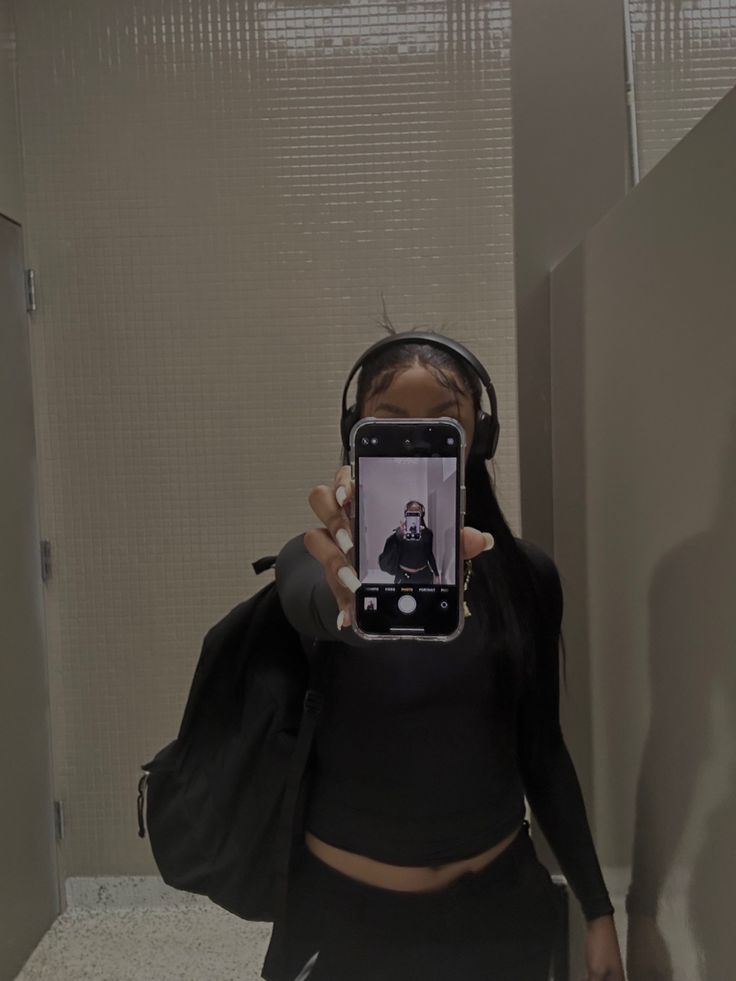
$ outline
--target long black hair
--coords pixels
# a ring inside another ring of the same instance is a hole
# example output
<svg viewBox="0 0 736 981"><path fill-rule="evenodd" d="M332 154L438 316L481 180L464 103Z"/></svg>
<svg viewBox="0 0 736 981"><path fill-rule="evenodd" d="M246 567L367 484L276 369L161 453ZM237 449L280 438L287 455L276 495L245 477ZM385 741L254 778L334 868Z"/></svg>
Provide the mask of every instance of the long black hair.
<svg viewBox="0 0 736 981"><path fill-rule="evenodd" d="M499 681L511 697L503 703L510 708L524 685L536 682L533 652L536 644L547 630L542 597L528 557L511 531L496 497L493 481L483 459L469 457L465 471L466 501L465 523L482 531L489 531L494 536L495 546L472 560L473 571L467 592L478 589L479 601L475 605L487 621L488 642ZM482 382L472 367L453 353L430 344L409 342L390 345L378 351L362 364L358 375L356 399L361 415L368 398L387 389L398 372L416 365L424 367L445 387L457 393L471 395L475 413L481 408ZM385 315L381 325L391 334L397 333ZM342 465L350 464L348 451L343 448ZM565 652L563 639L563 669Z"/></svg>

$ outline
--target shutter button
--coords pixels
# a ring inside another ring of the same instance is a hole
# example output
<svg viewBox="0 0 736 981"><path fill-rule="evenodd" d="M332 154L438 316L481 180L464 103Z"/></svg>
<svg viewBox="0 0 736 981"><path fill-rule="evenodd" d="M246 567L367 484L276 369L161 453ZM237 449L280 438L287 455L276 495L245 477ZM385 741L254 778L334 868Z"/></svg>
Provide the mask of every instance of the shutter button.
<svg viewBox="0 0 736 981"><path fill-rule="evenodd" d="M408 594L401 596L397 604L401 612L408 614L413 613L417 605L415 598Z"/></svg>

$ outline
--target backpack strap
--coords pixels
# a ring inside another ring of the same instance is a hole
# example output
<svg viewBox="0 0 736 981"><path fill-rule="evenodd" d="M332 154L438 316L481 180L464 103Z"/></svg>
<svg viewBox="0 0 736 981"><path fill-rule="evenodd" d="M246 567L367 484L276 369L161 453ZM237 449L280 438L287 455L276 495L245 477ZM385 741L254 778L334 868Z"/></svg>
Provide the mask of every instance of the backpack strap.
<svg viewBox="0 0 736 981"><path fill-rule="evenodd" d="M252 564L254 571L259 574L271 568L275 565L277 557L276 555L267 555L255 560Z"/></svg>
<svg viewBox="0 0 736 981"><path fill-rule="evenodd" d="M295 836L302 832L302 820L296 820L303 815L304 803L304 794L300 795L304 775L320 713L324 703L327 675L331 653L329 644L315 638L311 642L311 663L309 681L303 704L303 710L296 743L291 759L285 794L280 812L277 839L274 924L272 935L272 942L276 948L276 960L282 973L285 967L285 936L287 929L287 901L288 879Z"/></svg>

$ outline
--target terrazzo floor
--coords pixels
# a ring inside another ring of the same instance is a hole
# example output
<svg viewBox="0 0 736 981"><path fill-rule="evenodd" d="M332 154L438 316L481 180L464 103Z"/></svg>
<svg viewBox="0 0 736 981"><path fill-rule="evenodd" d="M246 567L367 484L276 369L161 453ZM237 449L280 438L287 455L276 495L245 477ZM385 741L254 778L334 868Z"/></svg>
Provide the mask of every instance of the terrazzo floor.
<svg viewBox="0 0 736 981"><path fill-rule="evenodd" d="M247 922L213 905L211 909L148 909L138 908L98 911L86 909L68 910L60 915L26 962L14 981L166 981L260 981L260 971L271 934L272 924Z"/></svg>
<svg viewBox="0 0 736 981"><path fill-rule="evenodd" d="M260 973L272 932L272 924L242 920L203 897L168 888L158 877L98 878L66 879L67 910L59 915L12 981L262 981ZM623 879L615 870L606 870L607 881L611 884L619 938L625 956L625 916L623 912ZM680 959L684 951L673 951L678 968L674 981L691 981L699 975Z"/></svg>

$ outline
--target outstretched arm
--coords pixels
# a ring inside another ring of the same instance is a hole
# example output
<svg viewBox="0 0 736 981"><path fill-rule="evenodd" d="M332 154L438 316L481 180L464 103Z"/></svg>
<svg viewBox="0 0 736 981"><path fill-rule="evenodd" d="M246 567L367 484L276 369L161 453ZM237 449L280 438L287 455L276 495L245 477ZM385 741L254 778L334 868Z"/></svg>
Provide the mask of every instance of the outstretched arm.
<svg viewBox="0 0 736 981"><path fill-rule="evenodd" d="M300 533L286 543L278 554L275 565L275 582L284 614L297 632L308 637L315 637L327 641L338 641L355 646L364 646L370 643L359 637L349 628L338 630L336 621L339 610L336 599L325 577L323 565L308 552L303 542L304 534Z"/></svg>

